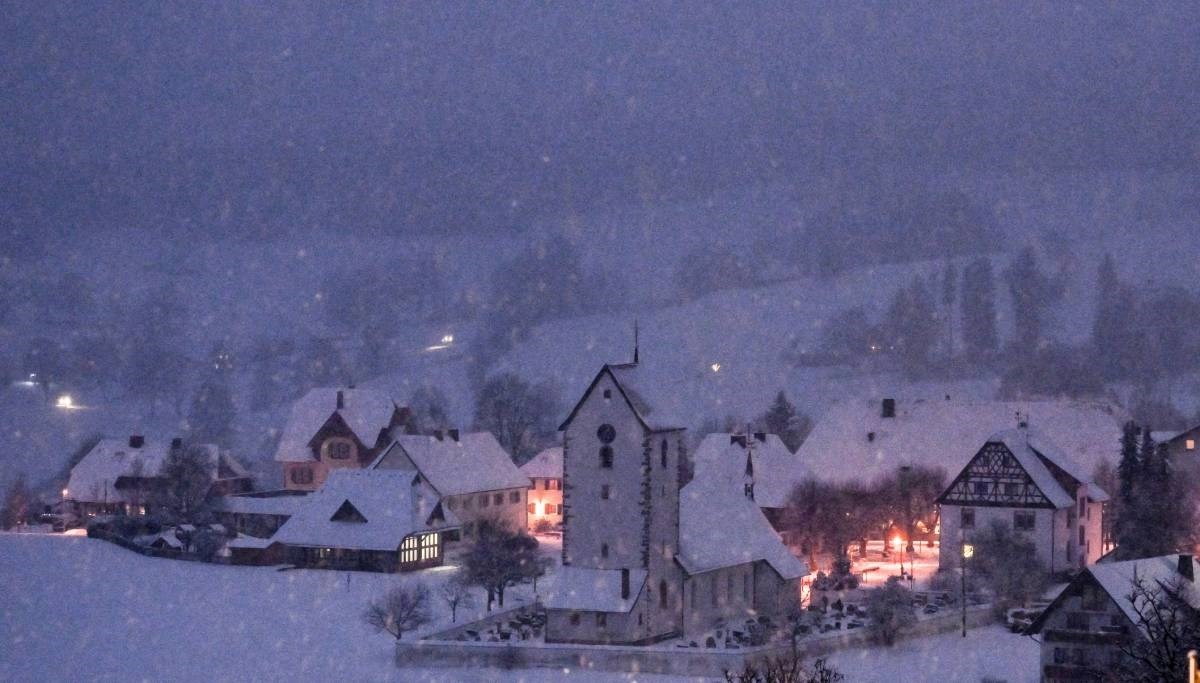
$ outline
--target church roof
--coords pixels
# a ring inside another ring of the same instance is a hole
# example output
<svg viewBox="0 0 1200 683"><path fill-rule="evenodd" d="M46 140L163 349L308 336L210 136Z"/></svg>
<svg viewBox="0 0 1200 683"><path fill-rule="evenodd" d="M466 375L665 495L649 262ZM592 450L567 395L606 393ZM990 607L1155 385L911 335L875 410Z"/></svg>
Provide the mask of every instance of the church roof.
<svg viewBox="0 0 1200 683"><path fill-rule="evenodd" d="M554 584L546 593L544 604L546 608L604 612L630 612L646 582L647 570L631 568L629 598L621 598L621 569L597 569L568 566L563 566L556 571Z"/></svg>
<svg viewBox="0 0 1200 683"><path fill-rule="evenodd" d="M793 489L810 474L799 456L790 452L780 438L773 434L738 434L716 433L706 436L692 456L698 476L711 476L728 483L732 490L741 495L747 483L753 483L753 498L760 508L784 508ZM751 474L747 474L747 461L749 457Z"/></svg>
<svg viewBox="0 0 1200 683"><path fill-rule="evenodd" d="M695 477L680 492L679 550L678 560L691 575L757 561L766 561L783 579L796 579L810 573L806 563L795 557L784 544L755 502L730 485L715 468L702 471L699 467Z"/></svg>
<svg viewBox="0 0 1200 683"><path fill-rule="evenodd" d="M681 398L687 395L687 388L680 383L650 376L643 365L637 363L605 364L559 428L565 430L600 379L606 375L610 376L642 425L650 431L668 431L685 428L687 423L682 408Z"/></svg>

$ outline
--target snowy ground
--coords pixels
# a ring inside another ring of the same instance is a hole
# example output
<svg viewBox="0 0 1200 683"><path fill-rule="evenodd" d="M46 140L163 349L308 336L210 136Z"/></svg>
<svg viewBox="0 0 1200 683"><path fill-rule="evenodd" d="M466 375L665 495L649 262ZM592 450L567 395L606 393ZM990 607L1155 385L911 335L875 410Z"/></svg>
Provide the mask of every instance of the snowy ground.
<svg viewBox="0 0 1200 683"><path fill-rule="evenodd" d="M563 673L555 670L488 672L447 669L395 669L390 638L373 632L359 619L364 603L397 582L423 580L433 586L453 574L449 567L400 576L323 571L279 571L269 568L233 567L146 558L101 541L58 535L0 533L0 680L311 680L534 681L561 680ZM952 634L902 643L891 650L847 650L831 658L850 680L977 681L985 674L1014 682L1036 680L1037 648L1031 641L996 627L969 632L967 640ZM572 672L570 679L585 682L615 680L669 681L670 677ZM440 622L430 629L446 626L446 609L437 605ZM517 596L529 600L528 590Z"/></svg>

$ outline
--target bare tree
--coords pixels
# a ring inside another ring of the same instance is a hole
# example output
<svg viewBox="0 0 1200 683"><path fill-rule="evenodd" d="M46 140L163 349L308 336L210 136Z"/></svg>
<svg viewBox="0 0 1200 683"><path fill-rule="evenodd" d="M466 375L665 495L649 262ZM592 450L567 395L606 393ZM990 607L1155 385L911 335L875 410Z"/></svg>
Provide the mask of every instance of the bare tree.
<svg viewBox="0 0 1200 683"><path fill-rule="evenodd" d="M1135 631L1120 646L1122 661L1117 670L1120 680L1134 682L1178 681L1187 679L1187 651L1200 648L1200 612L1183 598L1190 588L1177 579L1168 583L1145 580L1142 576L1133 579L1131 592L1126 598L1133 607Z"/></svg>
<svg viewBox="0 0 1200 683"><path fill-rule="evenodd" d="M503 607L505 590L510 586L536 577L545 568L539 561L538 542L529 535L498 520L486 519L478 523L476 539L464 558L467 579L470 583L482 587L487 593L487 610L491 611L493 601L498 600L499 606Z"/></svg>
<svg viewBox="0 0 1200 683"><path fill-rule="evenodd" d="M363 617L366 623L380 632L386 632L393 636L397 642L401 640L404 633L413 631L431 622L430 594L425 584L419 583L398 586L390 590L383 598L370 603Z"/></svg>
<svg viewBox="0 0 1200 683"><path fill-rule="evenodd" d="M824 658L817 659L811 669L804 666L803 656L794 652L789 655L759 660L747 660L740 672L725 670L724 676L727 683L835 683L844 680L844 675L828 665Z"/></svg>
<svg viewBox="0 0 1200 683"><path fill-rule="evenodd" d="M156 503L167 516L176 522L193 522L203 512L205 500L212 483L216 463L206 446L191 445L172 448L162 464L159 475L162 481L154 498Z"/></svg>
<svg viewBox="0 0 1200 683"><path fill-rule="evenodd" d="M474 596L471 592L469 583L460 574L441 585L438 591L439 596L451 610L452 622L456 622L458 608L469 608L474 606Z"/></svg>

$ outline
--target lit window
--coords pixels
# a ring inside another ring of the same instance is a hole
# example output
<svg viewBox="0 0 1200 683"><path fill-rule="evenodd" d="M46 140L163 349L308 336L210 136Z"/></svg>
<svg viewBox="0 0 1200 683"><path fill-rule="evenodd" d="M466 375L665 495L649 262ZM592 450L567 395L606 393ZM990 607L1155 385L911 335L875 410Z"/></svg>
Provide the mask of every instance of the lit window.
<svg viewBox="0 0 1200 683"><path fill-rule="evenodd" d="M1185 449L1189 451L1195 450L1196 446L1196 441L1193 439L1186 439L1185 442Z"/></svg>
<svg viewBox="0 0 1200 683"><path fill-rule="evenodd" d="M529 503L528 506L528 513L531 514L536 514L536 503Z"/></svg>

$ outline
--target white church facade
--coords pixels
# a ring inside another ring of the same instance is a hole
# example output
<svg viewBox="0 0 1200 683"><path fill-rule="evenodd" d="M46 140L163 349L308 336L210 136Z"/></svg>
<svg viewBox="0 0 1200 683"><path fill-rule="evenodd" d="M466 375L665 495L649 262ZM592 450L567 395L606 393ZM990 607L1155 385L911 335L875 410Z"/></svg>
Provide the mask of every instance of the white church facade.
<svg viewBox="0 0 1200 683"><path fill-rule="evenodd" d="M635 358L634 364L604 365L563 424L563 566L554 590L546 597L548 642L639 644L704 632L719 625L754 616L788 611L799 599L799 580L809 572L806 565L789 553L753 500L712 477L684 481L686 453L685 430L680 419L656 410L655 393L661 386L650 381Z"/></svg>

